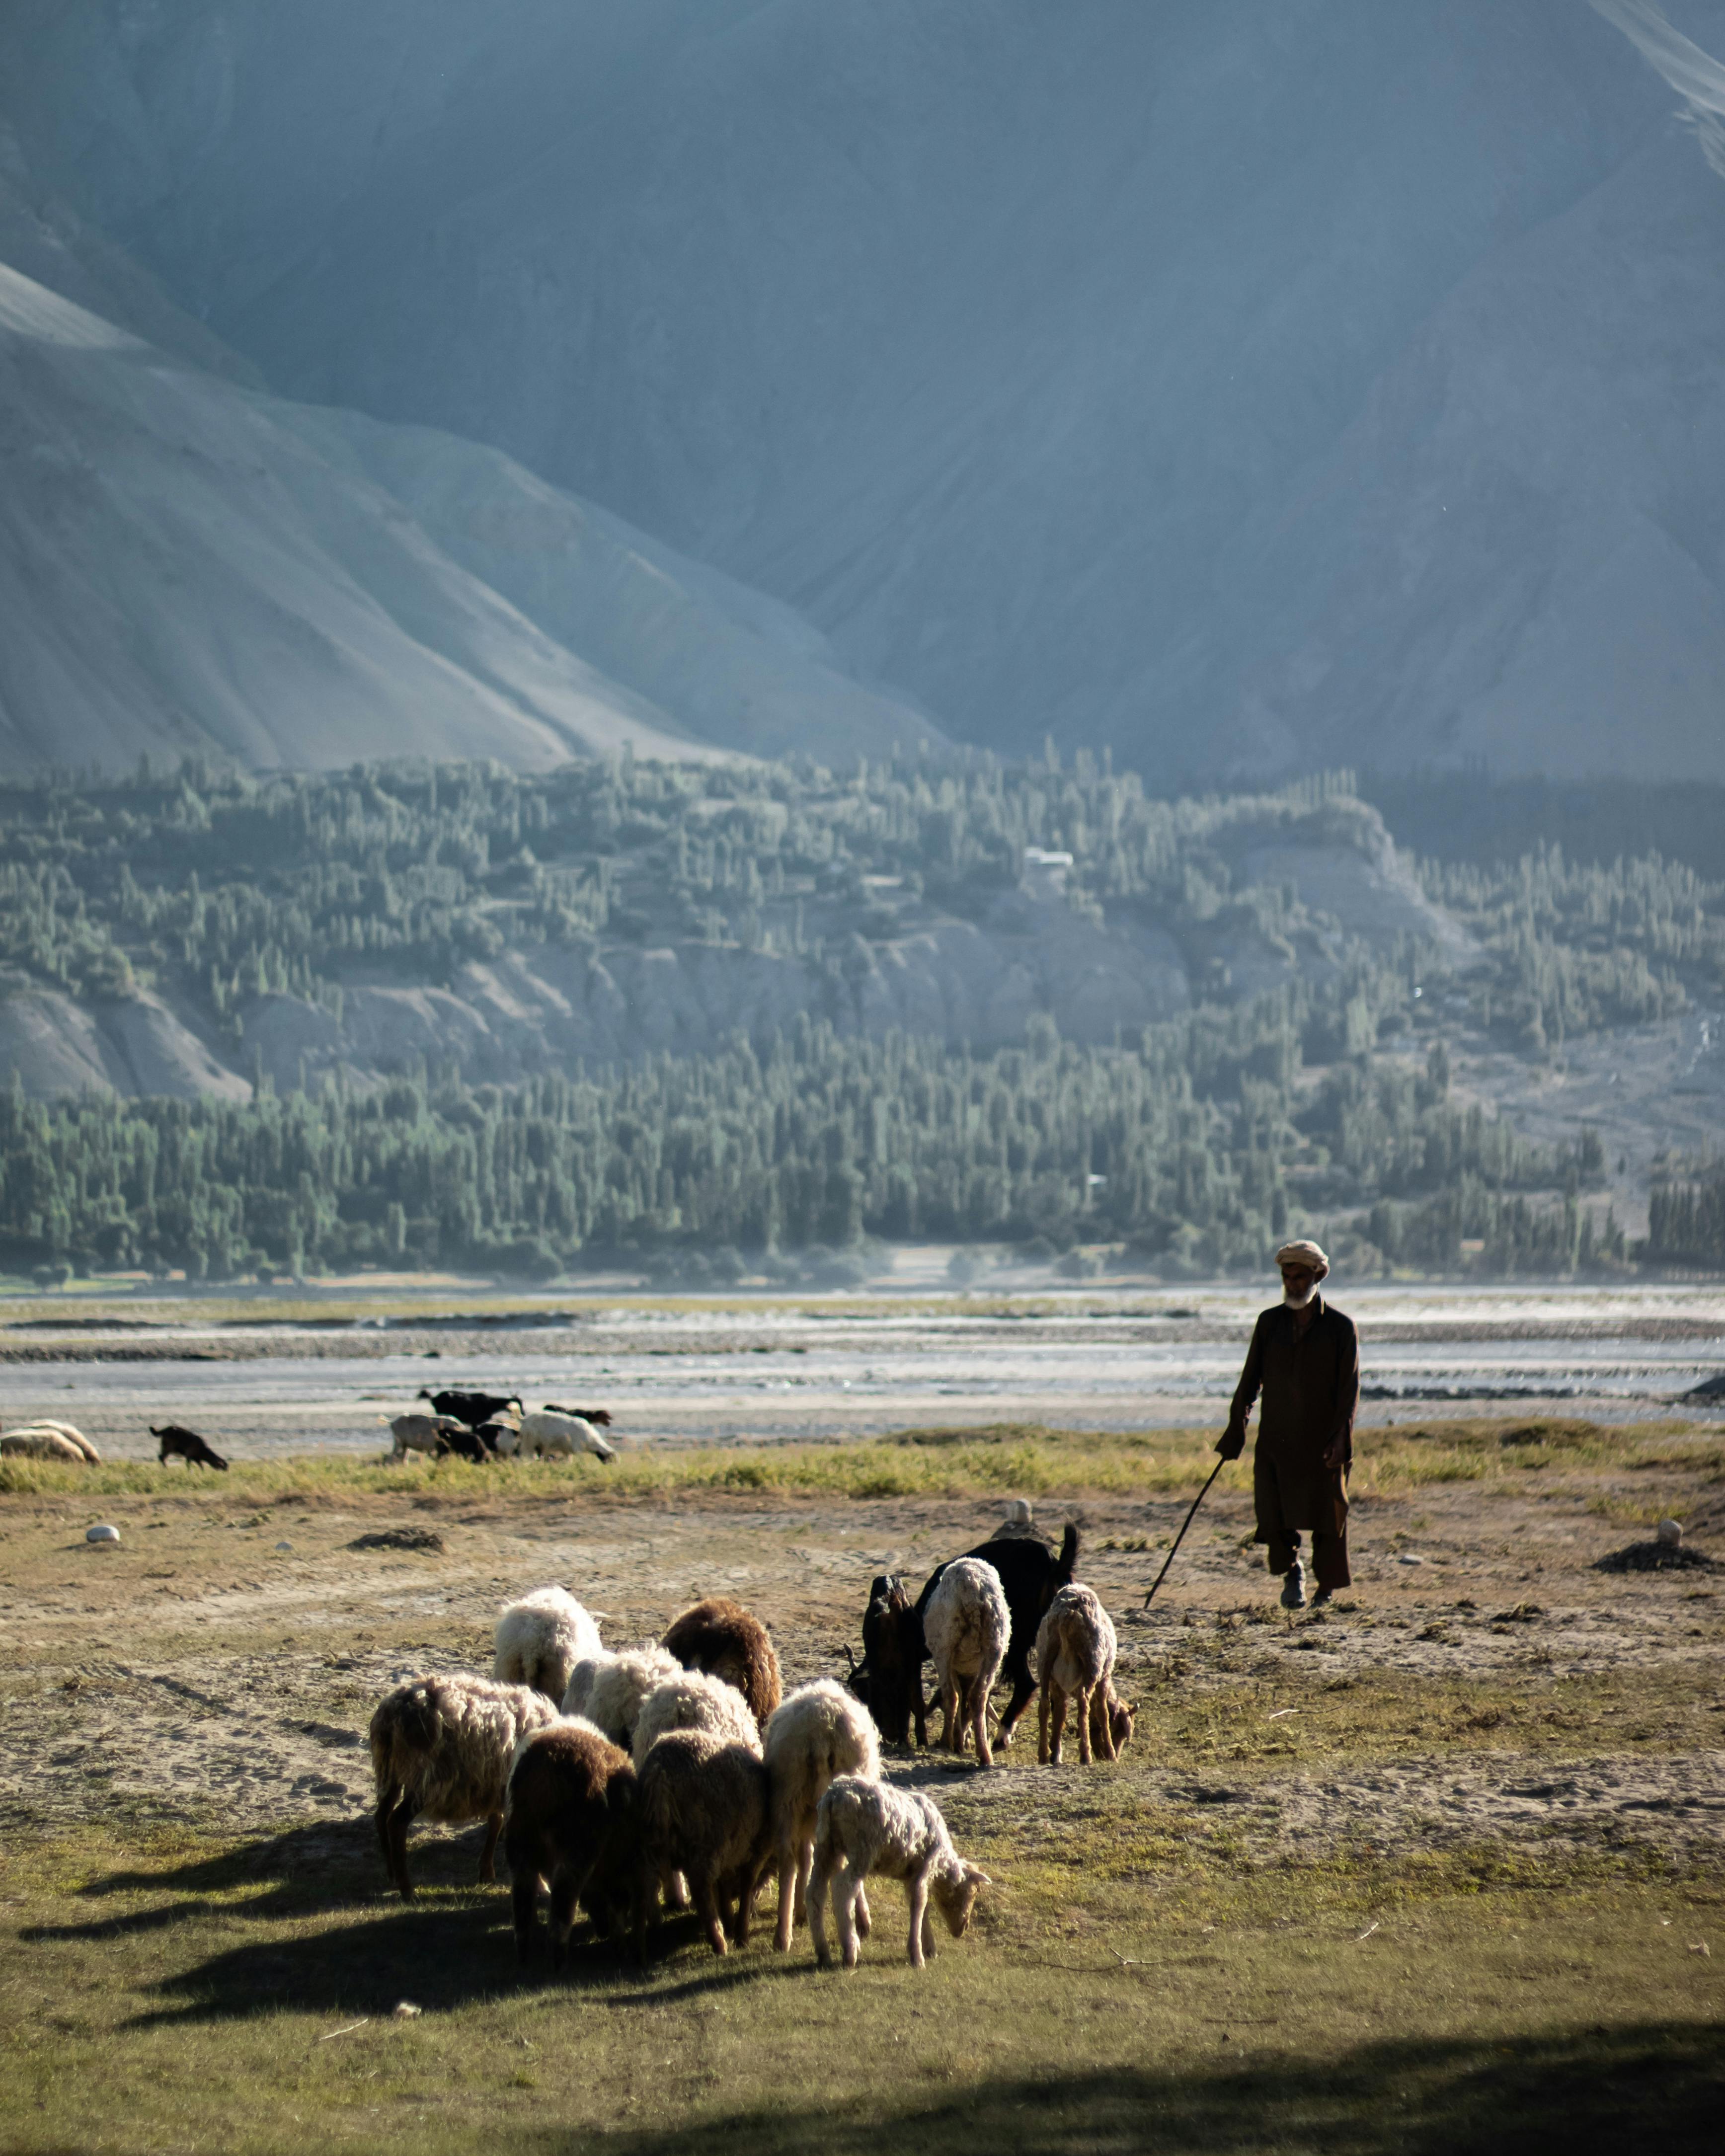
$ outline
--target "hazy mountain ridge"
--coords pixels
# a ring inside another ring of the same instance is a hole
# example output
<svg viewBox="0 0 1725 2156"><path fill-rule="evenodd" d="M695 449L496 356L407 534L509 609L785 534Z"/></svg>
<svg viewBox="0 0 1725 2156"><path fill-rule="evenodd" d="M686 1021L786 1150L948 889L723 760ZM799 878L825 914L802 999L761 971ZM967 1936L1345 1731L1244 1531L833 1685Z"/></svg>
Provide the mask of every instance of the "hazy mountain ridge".
<svg viewBox="0 0 1725 2156"><path fill-rule="evenodd" d="M33 164L286 391L497 442L531 468L795 603L867 676L898 681L958 734L1005 748L1108 741L1143 769L1168 775L1486 755L1498 769L1725 774L1725 614L1718 521L1699 476L1715 465L1725 398L1712 358L1725 307L1725 189L1672 118L1677 98L1619 28L1579 0L1458 0L1441 8L1386 10L1372 0L1221 0L1149 9L1111 0L870 7L646 0L624 11L381 0L362 10L271 0L20 0L1 51L8 113ZM1672 0L1678 27L1725 50L1725 7Z"/></svg>

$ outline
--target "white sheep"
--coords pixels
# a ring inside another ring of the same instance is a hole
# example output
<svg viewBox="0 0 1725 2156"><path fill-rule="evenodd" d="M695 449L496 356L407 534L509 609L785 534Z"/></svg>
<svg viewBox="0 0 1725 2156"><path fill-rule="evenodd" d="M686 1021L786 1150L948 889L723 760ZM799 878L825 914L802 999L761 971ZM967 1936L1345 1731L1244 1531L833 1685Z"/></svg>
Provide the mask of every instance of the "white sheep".
<svg viewBox="0 0 1725 2156"><path fill-rule="evenodd" d="M627 1749L631 1748L643 1702L658 1685L681 1676L681 1666L668 1651L653 1644L614 1654L601 1650L578 1661L572 1669L562 1701L563 1714L583 1716L593 1722L613 1742Z"/></svg>
<svg viewBox="0 0 1725 2156"><path fill-rule="evenodd" d="M924 1611L924 1636L937 1675L943 1712L942 1745L963 1752L966 1730L973 1730L978 1761L984 1766L993 1765L987 1727L988 1703L1011 1639L1011 1614L1000 1577L993 1566L975 1558L963 1558L946 1566Z"/></svg>
<svg viewBox="0 0 1725 2156"><path fill-rule="evenodd" d="M632 1754L639 1771L655 1740L675 1729L695 1729L711 1735L722 1743L739 1743L759 1758L763 1749L758 1726L746 1701L732 1686L703 1671L680 1669L655 1686L641 1704L632 1743Z"/></svg>
<svg viewBox="0 0 1725 2156"><path fill-rule="evenodd" d="M90 1464L85 1450L58 1430L40 1426L28 1426L0 1435L0 1456L58 1461L81 1466Z"/></svg>
<svg viewBox="0 0 1725 2156"><path fill-rule="evenodd" d="M1115 1697L1111 1680L1117 1654L1117 1637L1111 1619L1092 1589L1074 1583L1059 1589L1040 1622L1035 1651L1040 1687L1039 1707L1039 1763L1058 1764L1069 1700L1073 1706L1078 1730L1081 1763L1091 1764L1093 1749L1105 1759L1115 1759L1132 1731L1132 1709Z"/></svg>
<svg viewBox="0 0 1725 2156"><path fill-rule="evenodd" d="M536 1589L502 1609L495 1630L493 1678L500 1682L526 1684L558 1703L563 1699L573 1667L582 1659L603 1650L598 1625L583 1606L561 1587L552 1585Z"/></svg>
<svg viewBox="0 0 1725 2156"><path fill-rule="evenodd" d="M1040 1541L1045 1540L1034 1525L1033 1509L1030 1502L1019 1497L1009 1502L1005 1517L989 1537L991 1541L1024 1539Z"/></svg>
<svg viewBox="0 0 1725 2156"><path fill-rule="evenodd" d="M616 1450L584 1417L542 1409L525 1414L521 1421L518 1450L535 1451L543 1457L569 1457L578 1452L586 1452L607 1463L616 1457Z"/></svg>
<svg viewBox="0 0 1725 2156"><path fill-rule="evenodd" d="M406 1852L408 1827L417 1815L451 1825L483 1817L488 1824L479 1874L484 1882L495 1880L495 1850L502 1827L509 1773L520 1738L557 1720L556 1707L538 1691L467 1674L410 1680L384 1697L371 1720L369 1737L377 1795L375 1818L391 1881L406 1900L413 1895Z"/></svg>
<svg viewBox="0 0 1725 2156"><path fill-rule="evenodd" d="M59 1419L49 1417L38 1417L27 1426L32 1429L55 1431L74 1445L90 1464L100 1464L101 1456L95 1445L76 1427Z"/></svg>
<svg viewBox="0 0 1725 2156"><path fill-rule="evenodd" d="M908 1959L920 1969L936 1944L929 1900L932 1899L955 1939L965 1932L978 1890L991 1882L988 1874L957 1855L942 1813L931 1798L855 1775L836 1778L822 1798L817 1815L814 1866L809 1888L809 1920L818 1964L826 1967L831 1959L824 1926L826 1897L830 1893L845 1967L857 1966L860 1931L866 1937L869 1925L862 1887L870 1871L904 1881L909 1907Z"/></svg>
<svg viewBox="0 0 1725 2156"><path fill-rule="evenodd" d="M769 1778L771 1825L778 1861L778 1905L775 1944L781 1953L789 1948L793 1922L803 1912L813 1861L815 1825L819 1800L834 1778L847 1774L876 1781L881 1773L878 1735L870 1713L842 1685L829 1678L818 1678L795 1688L771 1715L763 1733L764 1754Z"/></svg>

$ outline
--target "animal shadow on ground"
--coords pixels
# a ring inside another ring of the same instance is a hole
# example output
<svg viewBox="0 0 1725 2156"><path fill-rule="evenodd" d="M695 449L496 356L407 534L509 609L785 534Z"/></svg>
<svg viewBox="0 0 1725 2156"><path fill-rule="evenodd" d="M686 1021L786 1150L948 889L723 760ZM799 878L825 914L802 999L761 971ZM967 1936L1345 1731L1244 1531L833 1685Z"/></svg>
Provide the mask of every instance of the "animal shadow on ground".
<svg viewBox="0 0 1725 2156"><path fill-rule="evenodd" d="M578 1930L562 1973L552 1974L547 1935L542 1928L529 1968L518 1969L508 1896L488 1888L455 1902L422 1903L311 1933L268 1936L216 1955L163 1980L157 1989L169 2004L136 2018L137 2026L232 2020L281 2009L385 2016L404 1998L428 2011L446 2010L521 1988L548 1986L591 1993L612 2005L704 1994L788 1972L775 1956L714 1962L695 1916L671 1920L660 1935L662 1954L680 1945L699 1946L701 1958L670 1986L646 1985L628 1951Z"/></svg>
<svg viewBox="0 0 1725 2156"><path fill-rule="evenodd" d="M97 1901L118 1894L173 1893L185 1898L69 1924L33 1927L19 1934L24 1938L98 1938L157 1931L179 1922L198 1908L200 1897L239 1896L223 1903L227 1913L261 1919L310 1916L372 1902L389 1892L374 1825L369 1818L313 1822L272 1835L229 1845L206 1856L157 1868L117 1870L87 1881L78 1891L80 1899ZM413 1843L414 1878L424 1887L473 1887L484 1830L480 1826L457 1836L428 1836ZM247 1894L244 1890L262 1884L263 1891Z"/></svg>
<svg viewBox="0 0 1725 2156"><path fill-rule="evenodd" d="M878 2156L883 2147L904 2156L970 2145L996 2156L1097 2156L1097 2152L1228 2156L1244 2148L1318 2148L1338 2156L1572 2156L1652 2143L1666 2156L1711 2155L1719 2148L1718 2079L1725 2061L1725 2031L1697 2025L1656 2025L1553 2037L1379 2043L1310 2064L1296 2056L1260 2066L1195 2064L1182 2071L1124 2070L998 2080L930 2101L859 2106L847 2113L824 2101L735 2113L653 2133L607 2134L607 2156L798 2156L817 2146L825 2156ZM590 2136L556 2130L523 2143L538 2156L593 2146Z"/></svg>

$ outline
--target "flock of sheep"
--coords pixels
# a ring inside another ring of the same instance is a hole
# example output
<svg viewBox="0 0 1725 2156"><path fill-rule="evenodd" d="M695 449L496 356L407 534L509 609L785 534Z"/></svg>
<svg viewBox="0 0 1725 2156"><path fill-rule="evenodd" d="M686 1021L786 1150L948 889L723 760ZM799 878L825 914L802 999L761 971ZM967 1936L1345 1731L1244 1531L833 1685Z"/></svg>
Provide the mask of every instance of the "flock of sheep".
<svg viewBox="0 0 1725 2156"><path fill-rule="evenodd" d="M1082 1762L1117 1757L1132 1732L1133 1710L1114 1691L1117 1633L1098 1597L1074 1579L1079 1534L1069 1522L1057 1553L1036 1534L1023 1503L990 1541L937 1568L915 1601L896 1574L875 1579L845 1683L818 1677L783 1695L778 1658L764 1625L737 1602L712 1598L682 1613L657 1644L610 1652L589 1612L561 1586L544 1586L502 1609L490 1678L467 1672L413 1679L388 1693L370 1722L377 1830L392 1886L411 1897L406 1835L412 1820L487 1824L480 1877L492 1881L500 1838L506 1851L519 1958L531 1958L541 1885L548 1886L552 1964L561 1968L578 1906L601 1936L632 1938L644 1960L649 1928L663 1907L695 1907L715 1953L747 1940L753 1903L771 1871L778 1877L777 1948L788 1951L795 1923L808 1921L818 1963L829 1964L829 1909L845 1967L854 1967L870 1922L865 1882L871 1875L902 1880L909 1902L908 1959L920 1968L934 1946L934 1912L961 1937L988 1875L958 1854L933 1799L882 1781L880 1743L927 1743L922 1665L933 1661L946 1746L992 1766L989 1698L1003 1676L1012 1690L994 1741L1009 1745L1033 1694L1039 1693L1039 1760L1057 1765L1070 1711ZM521 1451L614 1458L604 1409L524 1409L519 1396L422 1392L432 1411L393 1418L394 1450L484 1460ZM95 1463L97 1449L70 1424L44 1418L0 1437L6 1455ZM222 1470L227 1464L198 1433L172 1424L155 1430L162 1456Z"/></svg>
<svg viewBox="0 0 1725 2156"><path fill-rule="evenodd" d="M776 1651L761 1621L737 1602L716 1597L683 1612L656 1645L608 1651L589 1612L561 1586L544 1586L502 1609L495 1631L493 1672L413 1678L385 1697L370 1722L379 1836L393 1887L410 1897L407 1830L416 1816L449 1824L486 1821L480 1879L492 1881L499 1839L506 1852L519 1959L531 1956L541 1884L548 1886L552 1964L561 1968L578 1907L599 1936L632 1940L644 1961L649 1929L664 1908L694 1906L715 1954L747 1940L753 1902L770 1872L778 1874L777 1948L788 1951L795 1923L808 1921L818 1964L829 1964L829 1909L845 1966L854 1967L870 1923L865 1883L870 1876L902 1880L909 1902L908 1960L920 1968L934 1946L934 1912L960 1937L988 1875L959 1855L934 1800L882 1781L880 1742L926 1736L922 1661L933 1660L944 1717L942 1743L989 1763L988 1697L1003 1671L1013 1678L1014 1700L999 1728L1004 1743L1040 1681L1040 1759L1056 1764L1070 1705L1083 1759L1115 1757L1132 1732L1132 1711L1113 1691L1116 1631L1095 1593L1071 1579L1078 1535L1070 1525L1058 1554L1021 1523L936 1571L916 1604L892 1574L875 1580L864 1623L865 1656L845 1683L818 1677L783 1695Z"/></svg>

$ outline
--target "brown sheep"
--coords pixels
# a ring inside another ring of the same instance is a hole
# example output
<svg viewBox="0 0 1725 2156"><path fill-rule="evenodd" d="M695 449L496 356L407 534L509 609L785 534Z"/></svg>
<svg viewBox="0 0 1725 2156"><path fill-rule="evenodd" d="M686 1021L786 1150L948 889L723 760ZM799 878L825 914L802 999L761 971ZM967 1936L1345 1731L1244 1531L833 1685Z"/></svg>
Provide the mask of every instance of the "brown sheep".
<svg viewBox="0 0 1725 2156"><path fill-rule="evenodd" d="M637 1778L629 1756L588 1723L570 1720L535 1732L518 1748L509 1781L505 1837L518 1958L525 1966L531 1952L538 1880L548 1880L552 1968L563 1966L578 1900L586 1904L598 1928L608 1929L631 1907L635 1861Z"/></svg>
<svg viewBox="0 0 1725 2156"><path fill-rule="evenodd" d="M648 1919L661 1876L674 1870L684 1874L715 1954L726 1954L727 1930L732 1944L746 1943L752 1902L772 1853L768 1773L759 1754L738 1743L723 1743L706 1732L682 1728L660 1737L648 1753L639 1774L640 1838L636 1912L636 1953L644 1963Z"/></svg>
<svg viewBox="0 0 1725 2156"><path fill-rule="evenodd" d="M719 1678L742 1693L758 1724L763 1726L781 1702L782 1688L778 1661L765 1626L745 1607L725 1597L706 1599L683 1613L670 1625L660 1644L686 1668L700 1670Z"/></svg>
<svg viewBox="0 0 1725 2156"><path fill-rule="evenodd" d="M482 1818L488 1823L479 1876L485 1883L495 1880L495 1851L502 1825L511 1754L521 1738L557 1718L554 1704L531 1689L462 1674L408 1681L388 1695L372 1715L369 1732L377 1799L375 1818L391 1881L406 1900L413 1895L406 1852L408 1827L417 1815L453 1825Z"/></svg>

